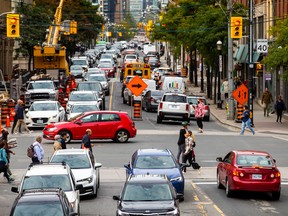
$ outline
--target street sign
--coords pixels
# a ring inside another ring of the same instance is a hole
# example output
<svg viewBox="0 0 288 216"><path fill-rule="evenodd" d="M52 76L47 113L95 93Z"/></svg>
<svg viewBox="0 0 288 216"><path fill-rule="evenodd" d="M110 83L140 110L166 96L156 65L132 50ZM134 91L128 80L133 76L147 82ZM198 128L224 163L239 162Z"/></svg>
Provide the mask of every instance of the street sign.
<svg viewBox="0 0 288 216"><path fill-rule="evenodd" d="M257 53L268 53L268 40L266 39L257 39L256 50Z"/></svg>
<svg viewBox="0 0 288 216"><path fill-rule="evenodd" d="M248 98L249 100L248 93L248 89L246 85L244 84L241 85L236 89L232 92L232 95L238 103L244 105L246 102L247 104Z"/></svg>
<svg viewBox="0 0 288 216"><path fill-rule="evenodd" d="M142 91L146 89L148 85L138 76L135 76L126 86L131 92L133 95L137 96L141 95Z"/></svg>

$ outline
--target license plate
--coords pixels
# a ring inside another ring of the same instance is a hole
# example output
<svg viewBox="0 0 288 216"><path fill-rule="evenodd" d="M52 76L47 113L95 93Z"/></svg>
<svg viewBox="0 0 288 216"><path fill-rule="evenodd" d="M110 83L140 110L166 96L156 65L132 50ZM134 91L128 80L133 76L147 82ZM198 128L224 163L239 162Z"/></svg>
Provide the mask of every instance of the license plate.
<svg viewBox="0 0 288 216"><path fill-rule="evenodd" d="M263 179L262 178L262 174L252 174L252 179L259 180Z"/></svg>
<svg viewBox="0 0 288 216"><path fill-rule="evenodd" d="M170 108L173 109L177 109L179 107L176 105L170 105Z"/></svg>
<svg viewBox="0 0 288 216"><path fill-rule="evenodd" d="M37 120L37 123L42 124L43 124L43 120Z"/></svg>

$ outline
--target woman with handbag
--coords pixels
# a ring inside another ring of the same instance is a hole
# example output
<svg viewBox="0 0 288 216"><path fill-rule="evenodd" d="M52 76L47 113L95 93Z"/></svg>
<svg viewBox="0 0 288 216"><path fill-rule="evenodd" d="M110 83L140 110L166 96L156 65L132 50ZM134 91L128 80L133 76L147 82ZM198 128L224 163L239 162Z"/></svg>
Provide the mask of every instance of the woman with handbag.
<svg viewBox="0 0 288 216"><path fill-rule="evenodd" d="M195 145L195 137L193 133L189 130L185 135L185 151L182 158L182 163L186 163L188 159L189 166L192 166L193 161L193 157L194 151L193 149ZM184 167L183 170L183 172L186 172L186 167ZM195 158L195 155L194 156Z"/></svg>

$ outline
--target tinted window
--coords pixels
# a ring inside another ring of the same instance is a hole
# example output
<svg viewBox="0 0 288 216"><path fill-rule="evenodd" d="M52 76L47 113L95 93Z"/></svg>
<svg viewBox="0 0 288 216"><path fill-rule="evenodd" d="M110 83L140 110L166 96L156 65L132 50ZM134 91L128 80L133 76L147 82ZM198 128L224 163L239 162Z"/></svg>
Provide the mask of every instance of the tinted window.
<svg viewBox="0 0 288 216"><path fill-rule="evenodd" d="M101 117L101 121L120 121L120 118L118 114L102 114Z"/></svg>
<svg viewBox="0 0 288 216"><path fill-rule="evenodd" d="M80 120L83 122L95 122L99 121L99 114L92 114L90 115L85 116Z"/></svg>
<svg viewBox="0 0 288 216"><path fill-rule="evenodd" d="M18 202L18 203L13 214L13 216L22 216L26 215L33 216L43 215L48 216L62 216L64 215L62 207L60 201L59 202L55 202L51 201L50 202L38 201L37 202L35 198L35 201L31 202Z"/></svg>
<svg viewBox="0 0 288 216"><path fill-rule="evenodd" d="M152 96L162 96L164 93L160 91L151 91Z"/></svg>
<svg viewBox="0 0 288 216"><path fill-rule="evenodd" d="M256 166L254 165L263 166L273 166L273 162L270 156L264 155L238 155L236 161L236 162L238 165L249 166Z"/></svg>
<svg viewBox="0 0 288 216"><path fill-rule="evenodd" d="M169 156L139 156L136 161L135 168L144 169L164 169L175 168L176 166L174 160Z"/></svg>
<svg viewBox="0 0 288 216"><path fill-rule="evenodd" d="M78 154L80 155L74 154L69 155L67 154L63 155L57 154L59 155L55 155L52 159L51 162L60 163L64 162L68 164L72 169L80 169L91 168L91 165L88 156L85 154Z"/></svg>
<svg viewBox="0 0 288 216"><path fill-rule="evenodd" d="M175 102L186 103L186 101L187 101L185 96L175 95L166 95L163 97L163 101L171 102Z"/></svg>
<svg viewBox="0 0 288 216"><path fill-rule="evenodd" d="M32 189L51 188L61 188L65 191L71 191L72 189L70 179L68 175L39 175L35 176L25 176L22 190L28 189Z"/></svg>
<svg viewBox="0 0 288 216"><path fill-rule="evenodd" d="M198 99L199 98L195 97L190 98L192 97L187 97L188 103L191 104L192 103L193 104L197 104L198 103ZM203 103L206 105L207 105L207 101L206 100L202 98Z"/></svg>
<svg viewBox="0 0 288 216"><path fill-rule="evenodd" d="M54 87L53 83L51 82L35 82L33 83L29 83L28 88L29 90L36 89L53 89Z"/></svg>
<svg viewBox="0 0 288 216"><path fill-rule="evenodd" d="M53 111L57 110L57 108L56 103L33 103L30 108L30 111Z"/></svg>
<svg viewBox="0 0 288 216"><path fill-rule="evenodd" d="M101 88L101 84L96 82L94 83L79 83L78 87L77 89L81 91L99 91L103 90Z"/></svg>
<svg viewBox="0 0 288 216"><path fill-rule="evenodd" d="M170 188L168 184L160 183L139 183L135 184L131 183L127 183L123 196L123 200L126 201L154 201L169 200L173 199L172 194L170 190Z"/></svg>
<svg viewBox="0 0 288 216"><path fill-rule="evenodd" d="M97 105L73 105L71 109L71 113L78 113L85 112L94 111L98 111L99 109Z"/></svg>
<svg viewBox="0 0 288 216"><path fill-rule="evenodd" d="M97 96L94 94L71 94L70 98L68 99L71 101L97 101Z"/></svg>
<svg viewBox="0 0 288 216"><path fill-rule="evenodd" d="M92 75L88 75L87 80L90 81L106 81L106 78L103 76L97 76L90 74Z"/></svg>

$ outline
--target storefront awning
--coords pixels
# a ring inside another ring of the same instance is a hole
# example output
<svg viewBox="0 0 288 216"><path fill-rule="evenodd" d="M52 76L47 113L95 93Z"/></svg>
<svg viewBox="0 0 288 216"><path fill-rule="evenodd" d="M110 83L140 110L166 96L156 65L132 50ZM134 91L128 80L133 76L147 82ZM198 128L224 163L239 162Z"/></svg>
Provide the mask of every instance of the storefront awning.
<svg viewBox="0 0 288 216"><path fill-rule="evenodd" d="M240 44L237 48L236 52L235 52L234 56L233 56L236 63L248 63L249 61L248 49L248 45L246 44ZM260 53L254 52L253 53L253 63L258 62L260 55Z"/></svg>

